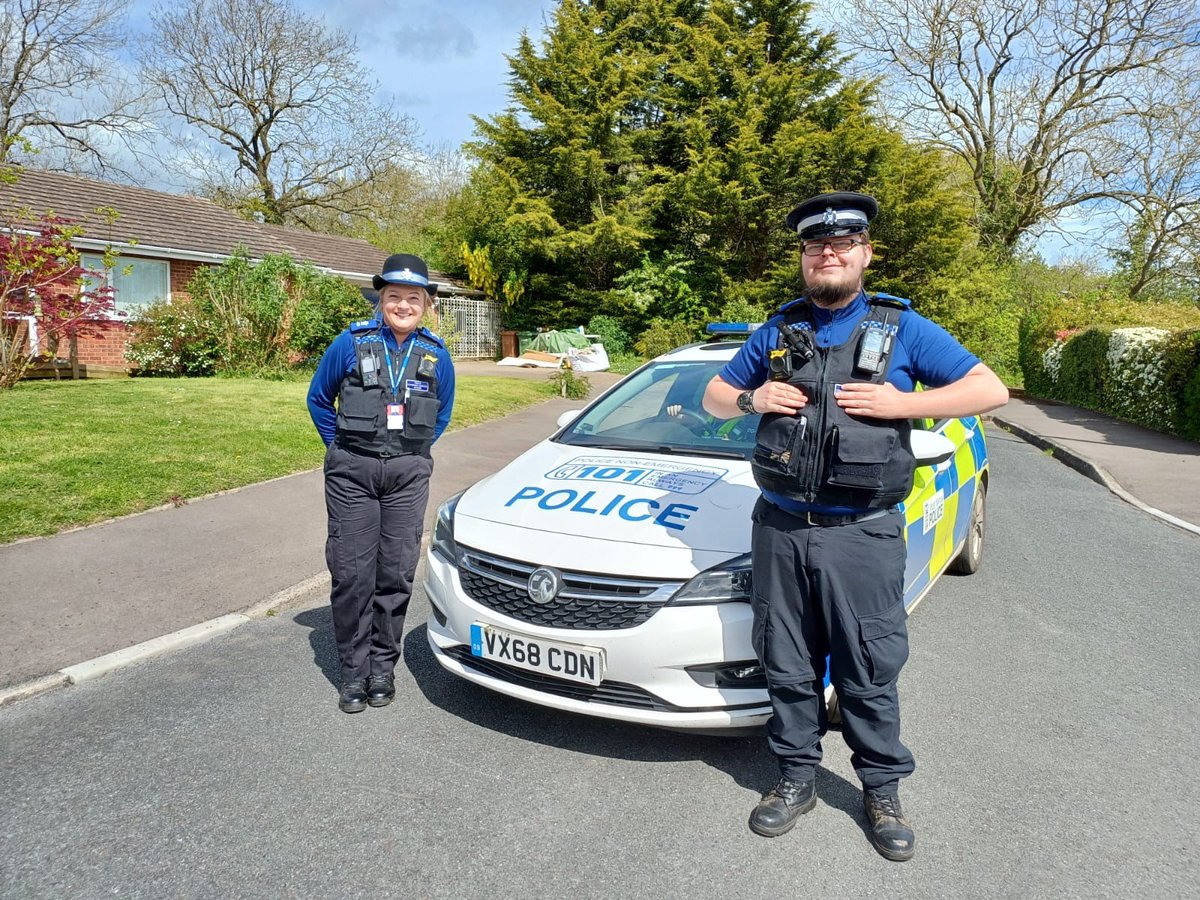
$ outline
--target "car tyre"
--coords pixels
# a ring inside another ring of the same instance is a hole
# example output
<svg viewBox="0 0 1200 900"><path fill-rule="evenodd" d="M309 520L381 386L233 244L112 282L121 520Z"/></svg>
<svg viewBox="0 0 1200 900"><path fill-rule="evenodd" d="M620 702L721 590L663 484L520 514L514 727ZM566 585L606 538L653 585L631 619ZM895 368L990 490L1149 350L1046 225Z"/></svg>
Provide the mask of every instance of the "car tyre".
<svg viewBox="0 0 1200 900"><path fill-rule="evenodd" d="M949 570L959 574L974 574L980 567L982 560L986 518L986 492L981 482L974 496L966 538L959 554L950 565Z"/></svg>

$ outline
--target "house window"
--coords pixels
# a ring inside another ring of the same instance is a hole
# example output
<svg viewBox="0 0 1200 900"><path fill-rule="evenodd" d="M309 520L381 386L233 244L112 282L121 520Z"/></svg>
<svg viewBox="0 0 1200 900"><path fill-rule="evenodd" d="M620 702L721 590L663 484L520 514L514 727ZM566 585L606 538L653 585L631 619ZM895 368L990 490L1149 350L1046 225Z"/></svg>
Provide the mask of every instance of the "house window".
<svg viewBox="0 0 1200 900"><path fill-rule="evenodd" d="M80 254L80 265L91 272L104 272L104 283L110 284L114 289L115 310L118 315L134 315L153 302L169 298L169 265L167 261L117 256L113 268L105 270L103 257L96 254ZM97 286L96 278L88 277L86 281L91 288Z"/></svg>

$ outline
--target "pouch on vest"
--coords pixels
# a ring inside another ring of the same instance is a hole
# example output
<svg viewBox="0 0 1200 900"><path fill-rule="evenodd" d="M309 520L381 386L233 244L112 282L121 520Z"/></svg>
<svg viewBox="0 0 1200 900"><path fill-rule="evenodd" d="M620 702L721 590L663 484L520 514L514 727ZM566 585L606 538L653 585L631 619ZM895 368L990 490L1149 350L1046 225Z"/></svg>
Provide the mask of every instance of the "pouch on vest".
<svg viewBox="0 0 1200 900"><path fill-rule="evenodd" d="M404 438L412 440L428 441L432 439L435 431L440 404L437 398L410 394L407 399L405 406L405 417Z"/></svg>
<svg viewBox="0 0 1200 900"><path fill-rule="evenodd" d="M883 487L884 468L891 456L898 437L897 432L892 428L884 426L870 426L862 422L855 428L834 427L834 447L829 466L828 484L844 487L877 490Z"/></svg>
<svg viewBox="0 0 1200 900"><path fill-rule="evenodd" d="M797 474L804 452L808 421L805 415L785 416L776 414L774 418L768 416L760 423L754 454L754 463L769 474L792 477Z"/></svg>
<svg viewBox="0 0 1200 900"><path fill-rule="evenodd" d="M370 433L375 432L378 426L378 420L382 405L379 399L382 393L378 390L365 389L357 391L343 391L339 399L338 428L344 431Z"/></svg>

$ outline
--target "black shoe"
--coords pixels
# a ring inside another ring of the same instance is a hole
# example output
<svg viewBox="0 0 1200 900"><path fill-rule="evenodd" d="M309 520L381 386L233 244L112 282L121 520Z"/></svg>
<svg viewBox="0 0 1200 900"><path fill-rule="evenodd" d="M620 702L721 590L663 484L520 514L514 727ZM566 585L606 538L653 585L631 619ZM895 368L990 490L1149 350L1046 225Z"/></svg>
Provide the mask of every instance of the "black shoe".
<svg viewBox="0 0 1200 900"><path fill-rule="evenodd" d="M815 778L798 783L782 777L777 784L763 797L751 814L749 824L750 829L761 836L772 837L782 835L791 829L799 816L812 810L816 804Z"/></svg>
<svg viewBox="0 0 1200 900"><path fill-rule="evenodd" d="M895 861L907 861L913 857L915 850L915 835L910 823L904 816L898 797L864 790L864 807L871 829L871 839L878 852L886 858Z"/></svg>
<svg viewBox="0 0 1200 900"><path fill-rule="evenodd" d="M394 676L390 675L384 676L371 675L368 680L367 703L372 707L382 707L391 703L395 697Z"/></svg>
<svg viewBox="0 0 1200 900"><path fill-rule="evenodd" d="M341 711L348 713L354 713L364 711L368 701L368 697L365 683L361 680L354 680L344 684L340 692L338 704Z"/></svg>

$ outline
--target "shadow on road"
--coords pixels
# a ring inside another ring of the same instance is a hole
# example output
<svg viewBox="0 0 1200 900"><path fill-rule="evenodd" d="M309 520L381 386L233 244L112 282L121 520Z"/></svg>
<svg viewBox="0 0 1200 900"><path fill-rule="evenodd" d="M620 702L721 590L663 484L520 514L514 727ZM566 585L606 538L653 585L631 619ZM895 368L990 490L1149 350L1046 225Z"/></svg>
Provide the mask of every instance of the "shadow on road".
<svg viewBox="0 0 1200 900"><path fill-rule="evenodd" d="M423 624L410 630L403 641L403 660L426 699L441 710L478 726L520 739L573 752L633 761L661 762L698 760L724 773L742 787L762 794L778 780L778 770L762 733L730 738L688 734L592 718L542 707L493 692L446 673L434 659L427 642L426 628ZM822 800L831 807L842 810L862 824L861 788L822 768L818 772L818 790Z"/></svg>
<svg viewBox="0 0 1200 900"><path fill-rule="evenodd" d="M338 655L332 629L331 609L327 604L303 611L293 617L294 622L310 629L309 640L313 653L314 663L334 687L340 689L341 677Z"/></svg>

